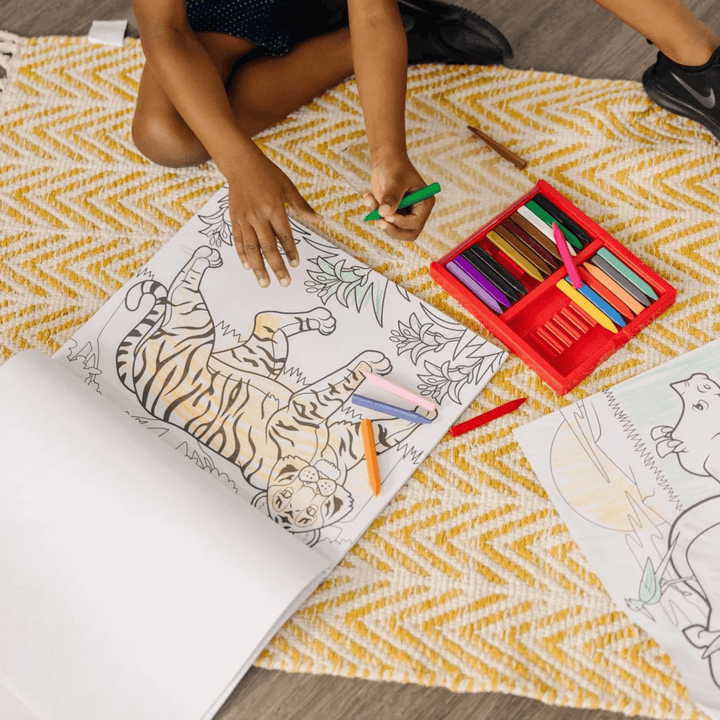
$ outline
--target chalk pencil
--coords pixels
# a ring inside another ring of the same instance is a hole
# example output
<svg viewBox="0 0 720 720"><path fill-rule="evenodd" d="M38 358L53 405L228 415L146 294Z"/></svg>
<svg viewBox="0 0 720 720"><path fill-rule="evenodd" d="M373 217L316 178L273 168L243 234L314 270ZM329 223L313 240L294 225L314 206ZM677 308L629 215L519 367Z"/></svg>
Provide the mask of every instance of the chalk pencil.
<svg viewBox="0 0 720 720"><path fill-rule="evenodd" d="M382 377L370 372L364 371L365 378L372 384L389 392L403 399L420 406L430 411L434 411L436 407L435 403L400 386Z"/></svg>
<svg viewBox="0 0 720 720"><path fill-rule="evenodd" d="M614 308L590 287L583 284L577 290L598 308L602 312L606 315L617 325L623 328L626 324L619 312Z"/></svg>
<svg viewBox="0 0 720 720"><path fill-rule="evenodd" d="M625 304L636 315L641 313L646 308L631 295L620 285L600 268L586 261L583 266L589 274L596 278Z"/></svg>
<svg viewBox="0 0 720 720"><path fill-rule="evenodd" d="M500 314L504 311L494 298L453 260L446 263L445 268L459 281L479 299L486 305L496 313Z"/></svg>
<svg viewBox="0 0 720 720"><path fill-rule="evenodd" d="M390 415L394 417L411 421L416 423L429 424L432 420L416 412L397 407L392 404L370 398L356 393L351 398L352 403L361 407Z"/></svg>
<svg viewBox="0 0 720 720"><path fill-rule="evenodd" d="M491 421L516 410L527 400L523 397L518 399L512 400L465 422L461 423L450 428L449 431L452 437L456 437L479 427Z"/></svg>
<svg viewBox="0 0 720 720"><path fill-rule="evenodd" d="M583 265L577 268L581 278L585 284L589 286L609 303L628 320L632 320L634 316L629 306L625 303L605 285L598 279Z"/></svg>
<svg viewBox="0 0 720 720"><path fill-rule="evenodd" d="M611 264L601 256L596 254L588 261L593 265L601 269L605 274L611 278L638 302L646 308L651 304L651 300L634 284Z"/></svg>
<svg viewBox="0 0 720 720"><path fill-rule="evenodd" d="M499 155L513 164L519 169L523 169L527 166L527 161L523 159L500 143L479 129L469 125L467 127L476 137L482 141Z"/></svg>
<svg viewBox="0 0 720 720"><path fill-rule="evenodd" d="M506 228L526 242L530 239L534 241L545 249L548 254L551 255L558 264L562 264L562 260L554 241L538 230L530 223L517 213L514 213L510 218L506 218L503 222Z"/></svg>
<svg viewBox="0 0 720 720"><path fill-rule="evenodd" d="M405 208L423 201L428 198L440 192L441 189L439 183L432 183L432 184L418 190L410 193L402 198L398 206L398 210ZM364 221L377 220L383 219L379 212L379 208L377 208L365 216Z"/></svg>
<svg viewBox="0 0 720 720"><path fill-rule="evenodd" d="M542 194L535 194L532 199L535 202L559 222L574 233L579 238L587 244L592 243L592 238L587 231L574 221Z"/></svg>
<svg viewBox="0 0 720 720"><path fill-rule="evenodd" d="M519 215L528 223L535 227L540 232L546 236L551 242L554 242L553 232L552 234L551 226L546 223L525 206L521 206L517 208L517 212L513 214L512 219L515 220L515 215ZM569 244L570 254L574 257L576 254L576 250Z"/></svg>
<svg viewBox="0 0 720 720"><path fill-rule="evenodd" d="M523 296L527 294L527 290L522 283L483 248L476 244L473 244L466 249L466 253L481 262L485 263L490 269L494 271L515 291L518 296Z"/></svg>
<svg viewBox="0 0 720 720"><path fill-rule="evenodd" d="M549 276L555 269L550 267L547 262L526 243L517 237L501 224L494 228L494 232L501 236L509 245L513 247L538 269L544 275Z"/></svg>
<svg viewBox="0 0 720 720"><path fill-rule="evenodd" d="M543 276L537 268L528 260L494 231L489 231L486 236L491 242L529 275L540 282L544 280Z"/></svg>
<svg viewBox="0 0 720 720"><path fill-rule="evenodd" d="M659 299L653 288L618 258L605 247L598 249L598 254L608 262L620 272L646 295L654 300Z"/></svg>
<svg viewBox="0 0 720 720"><path fill-rule="evenodd" d="M564 277L556 283L556 286L601 326L616 334L618 331L611 319L602 312L569 283Z"/></svg>
<svg viewBox="0 0 720 720"><path fill-rule="evenodd" d="M368 477L369 483L374 495L378 496L381 489L381 481L378 464L376 448L372 423L368 418L364 418L361 422L361 432L363 440Z"/></svg>
<svg viewBox="0 0 720 720"><path fill-rule="evenodd" d="M562 259L571 281L572 285L576 289L580 289L583 284L573 264L572 259L569 253L569 247L562 232L556 223L553 223L552 230L554 238L561 255Z"/></svg>
<svg viewBox="0 0 720 720"><path fill-rule="evenodd" d="M491 281L466 258L461 254L454 258L454 262L459 267L488 293L500 304L510 308L511 302L500 289L495 286Z"/></svg>
<svg viewBox="0 0 720 720"><path fill-rule="evenodd" d="M547 224L552 227L553 224L557 224L561 228L566 239L571 245L577 249L582 249L583 245L581 241L577 238L575 234L566 227L562 223L558 221L535 202L533 200L529 200L526 205L532 212Z"/></svg>

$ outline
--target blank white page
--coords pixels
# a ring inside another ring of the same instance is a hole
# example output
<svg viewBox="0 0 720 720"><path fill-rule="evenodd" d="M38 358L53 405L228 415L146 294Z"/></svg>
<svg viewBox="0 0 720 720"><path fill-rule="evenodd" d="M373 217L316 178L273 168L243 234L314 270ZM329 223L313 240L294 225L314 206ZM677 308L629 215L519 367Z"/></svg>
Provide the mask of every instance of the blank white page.
<svg viewBox="0 0 720 720"><path fill-rule="evenodd" d="M212 716L283 619L310 593L328 569L326 561L95 393L67 371L34 350L11 359L0 370L0 679L40 718L51 720L197 720Z"/></svg>

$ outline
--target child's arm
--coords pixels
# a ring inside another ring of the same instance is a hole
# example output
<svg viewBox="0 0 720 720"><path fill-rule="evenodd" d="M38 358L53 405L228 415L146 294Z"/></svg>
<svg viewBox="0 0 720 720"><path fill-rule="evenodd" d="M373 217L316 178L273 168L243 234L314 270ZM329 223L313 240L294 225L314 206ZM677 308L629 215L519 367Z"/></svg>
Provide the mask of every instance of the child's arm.
<svg viewBox="0 0 720 720"><path fill-rule="evenodd" d="M434 198L430 198L410 208L408 214L395 212L402 196L427 185L408 159L405 136L405 103L407 68L407 40L396 0L348 0L348 5L353 63L363 110L372 162L372 195L366 194L366 203L370 209L380 206L380 214L385 218L378 223L395 239L410 241L417 239L434 205Z"/></svg>
<svg viewBox="0 0 720 720"><path fill-rule="evenodd" d="M263 257L282 283L289 275L277 247L276 236L286 253L291 265L297 264L298 256L284 205L285 201L310 222L319 219L287 176L270 161L239 126L232 110L221 78L205 48L188 25L184 0L133 0L144 52L149 66L176 109L216 163L229 183L230 210L236 247L244 265L252 268L261 286L270 284Z"/></svg>

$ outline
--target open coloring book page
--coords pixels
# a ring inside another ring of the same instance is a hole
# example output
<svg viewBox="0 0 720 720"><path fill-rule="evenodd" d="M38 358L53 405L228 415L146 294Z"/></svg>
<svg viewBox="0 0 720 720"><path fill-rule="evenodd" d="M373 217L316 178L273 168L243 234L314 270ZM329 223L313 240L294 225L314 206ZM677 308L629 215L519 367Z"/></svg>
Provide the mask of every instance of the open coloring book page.
<svg viewBox="0 0 720 720"><path fill-rule="evenodd" d="M290 287L259 288L251 272L243 270L231 238L226 187L218 192L54 357L138 421L301 540L337 563L501 365L506 353L418 299L300 224L291 222L301 259ZM402 399L383 396L365 379L364 371L371 371L437 403L432 424L419 424L361 409L350 402L353 392L403 405ZM383 486L378 498L370 491L360 428L362 417L372 418Z"/></svg>
<svg viewBox="0 0 720 720"><path fill-rule="evenodd" d="M720 719L720 571L720 340L513 431L555 506L611 596L623 610L661 645L679 668L695 702L712 717Z"/></svg>

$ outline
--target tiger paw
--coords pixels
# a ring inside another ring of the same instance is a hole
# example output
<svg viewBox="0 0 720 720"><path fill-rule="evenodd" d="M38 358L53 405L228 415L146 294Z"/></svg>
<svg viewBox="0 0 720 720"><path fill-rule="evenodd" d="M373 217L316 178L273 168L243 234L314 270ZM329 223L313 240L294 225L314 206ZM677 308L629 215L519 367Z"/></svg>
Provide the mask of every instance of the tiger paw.
<svg viewBox="0 0 720 720"><path fill-rule="evenodd" d="M378 375L387 375L392 369L392 363L382 352L371 350L367 350L357 357L357 365L356 370L359 371L371 372Z"/></svg>
<svg viewBox="0 0 720 720"><path fill-rule="evenodd" d="M336 321L333 315L327 308L320 307L312 310L308 313L308 324L311 329L316 330L322 335L330 335L336 329Z"/></svg>

